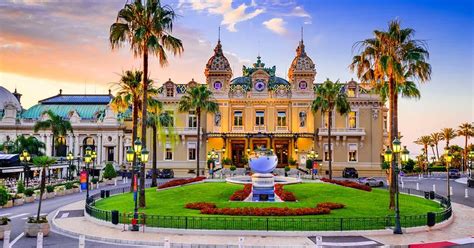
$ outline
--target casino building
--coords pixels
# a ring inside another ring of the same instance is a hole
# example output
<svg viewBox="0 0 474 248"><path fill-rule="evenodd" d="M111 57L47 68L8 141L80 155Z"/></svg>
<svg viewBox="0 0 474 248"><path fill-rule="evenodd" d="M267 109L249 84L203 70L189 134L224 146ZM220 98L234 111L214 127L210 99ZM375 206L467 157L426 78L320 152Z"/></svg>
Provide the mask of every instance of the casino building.
<svg viewBox="0 0 474 248"><path fill-rule="evenodd" d="M327 170L328 150L328 128L332 129L332 145L334 174L338 176L344 167L355 167L361 176L374 175L383 175L380 167L383 145L387 136L387 110L378 95L374 95L353 80L345 83L344 89L349 97L352 112L345 116L337 114L333 115L332 127L328 127L328 117L320 112L312 113L310 106L315 97L315 87L325 80L317 78L316 65L306 52L303 40L297 45L296 54L288 70L288 80L276 76L276 66L267 67L260 56L252 66L243 66L241 74L236 77L223 51L220 39L215 47L214 53L205 66L204 72L207 84L219 106L219 112L215 114L208 113L201 119L202 135L201 144L197 144L197 118L194 112L182 113L177 110L178 103L188 88L198 84L193 80L187 83L175 83L170 79L159 88L158 99L164 103L164 108L173 118L174 133L178 136L177 142L158 142L158 168L173 168L176 175L183 175L196 168L197 146L201 146L201 168L206 168L207 153L214 152L219 156L217 167L224 158L229 158L236 167L244 167L248 154L254 149L262 147L273 150L278 157L278 167L282 168L288 165L304 167L309 152L313 150L318 153L323 174ZM100 95L60 94L40 101L29 109L23 109L20 103L20 94L16 92L12 93L0 86L0 143L14 139L19 135L33 135L46 144L46 154L61 157L71 150L76 157L82 157L85 147L90 146L97 151L99 167L110 161L117 166L125 165L125 152L132 145L130 111L123 113L114 113L110 107L111 93ZM34 122L48 117L43 112L49 109L72 122L74 133L62 138L61 147L51 154L52 134L47 130L32 133ZM147 148L152 153L152 128L148 130ZM153 154L151 154L147 167L151 168Z"/></svg>

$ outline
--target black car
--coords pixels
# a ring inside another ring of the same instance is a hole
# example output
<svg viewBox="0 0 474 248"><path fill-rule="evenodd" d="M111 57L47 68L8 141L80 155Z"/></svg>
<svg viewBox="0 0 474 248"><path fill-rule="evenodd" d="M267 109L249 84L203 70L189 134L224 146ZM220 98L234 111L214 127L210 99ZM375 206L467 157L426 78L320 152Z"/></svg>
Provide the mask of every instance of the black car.
<svg viewBox="0 0 474 248"><path fill-rule="evenodd" d="M449 178L460 178L461 176L461 174L459 170L457 169L450 169L448 173L449 173Z"/></svg>
<svg viewBox="0 0 474 248"><path fill-rule="evenodd" d="M158 178L174 178L174 171L171 169L163 169L158 171Z"/></svg>
<svg viewBox="0 0 474 248"><path fill-rule="evenodd" d="M342 177L345 178L358 178L358 173L356 169L352 167L348 167L344 168L344 169L342 173Z"/></svg>

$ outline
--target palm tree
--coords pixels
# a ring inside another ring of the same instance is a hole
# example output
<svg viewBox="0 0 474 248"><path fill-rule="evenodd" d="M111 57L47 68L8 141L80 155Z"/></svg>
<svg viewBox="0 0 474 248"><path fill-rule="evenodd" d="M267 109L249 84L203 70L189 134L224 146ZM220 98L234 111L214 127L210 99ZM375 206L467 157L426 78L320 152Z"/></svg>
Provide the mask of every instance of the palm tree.
<svg viewBox="0 0 474 248"><path fill-rule="evenodd" d="M433 143L435 145L436 149L436 155L438 162L439 160L439 154L438 145L440 140L442 140L442 136L441 133L437 132L435 132L430 135Z"/></svg>
<svg viewBox="0 0 474 248"><path fill-rule="evenodd" d="M56 162L56 159L46 156L39 156L33 158L33 164L36 166L41 168L41 177L40 190L40 194L38 206L36 221L36 223L39 223L41 209L42 199L45 187L46 176L46 171L48 167L52 164Z"/></svg>
<svg viewBox="0 0 474 248"><path fill-rule="evenodd" d="M446 142L446 148L449 148L449 144L450 140L455 139L453 138L457 137L455 130L452 128L443 128L441 131L441 140L445 140Z"/></svg>
<svg viewBox="0 0 474 248"><path fill-rule="evenodd" d="M332 179L332 160L331 137L332 119L333 111L336 110L340 115L346 114L350 112L350 105L347 99L347 95L343 89L344 85L339 83L339 81L333 82L328 79L325 82L316 88L316 97L312 103L311 109L314 112L321 110L321 113L328 113L328 143L329 165L329 178Z"/></svg>
<svg viewBox="0 0 474 248"><path fill-rule="evenodd" d="M427 135L425 135L420 137L413 143L424 146L423 147L423 150L425 154L424 153L425 162L428 163L428 147L432 142L431 136Z"/></svg>
<svg viewBox="0 0 474 248"><path fill-rule="evenodd" d="M173 131L172 118L169 114L165 112L161 112L162 108L160 101L160 105L155 107L153 111L148 114L146 122L148 126L152 128L152 132L153 136L152 141L152 149L153 153L152 164L152 180L151 187L157 187L157 143L158 137L162 144L166 144L166 140L170 140L170 143L175 143L175 136Z"/></svg>
<svg viewBox="0 0 474 248"><path fill-rule="evenodd" d="M474 137L474 127L472 124L465 122L467 123L462 123L459 127L457 134L459 136L464 136L465 138L465 143L463 155L463 171L467 168L466 164L467 160L468 146L468 141L470 137Z"/></svg>
<svg viewBox="0 0 474 248"><path fill-rule="evenodd" d="M147 99L149 81L148 60L149 53L158 57L161 66L165 66L168 62L166 50L170 51L175 55L183 53L183 46L181 40L172 36L173 23L176 17L174 10L168 5L161 5L161 0L146 0L144 4L140 0L136 0L128 3L118 12L116 21L110 26L109 39L112 49L117 49L128 42L135 57L142 57L143 61L143 95L142 99ZM142 142L146 147L146 122L142 121ZM147 111L147 101L143 101L142 114L142 118L146 121Z"/></svg>
<svg viewBox="0 0 474 248"><path fill-rule="evenodd" d="M196 110L197 120L197 155L196 166L197 170L196 175L198 178L200 174L199 162L200 164L200 151L201 119L201 115L203 112L212 113L216 113L219 111L219 107L217 103L213 100L212 92L208 89L206 85L199 85L194 87L188 88L185 95L181 99L178 104L178 110L181 112L188 112L192 110Z"/></svg>
<svg viewBox="0 0 474 248"><path fill-rule="evenodd" d="M73 129L69 120L64 120L61 116L57 115L51 110L48 110L43 113L48 115L49 119L42 121L38 121L35 123L33 128L35 133L39 131L40 130L44 130L51 129L53 135L52 140L53 140L52 145L52 156L54 156L55 152L54 148L57 141L58 143L59 139L59 138L64 137L69 132L73 133Z"/></svg>
<svg viewBox="0 0 474 248"><path fill-rule="evenodd" d="M23 150L27 150L31 155L36 155L40 156L44 153L40 150L45 148L45 144L37 139L37 138L33 136L29 136L27 137L23 135L19 135L13 143L13 147L11 148L11 152L20 154ZM1 146L0 150L2 150Z"/></svg>
<svg viewBox="0 0 474 248"><path fill-rule="evenodd" d="M390 21L387 31L374 30L374 37L357 42L354 46L359 48L360 54L353 57L352 63L349 66L352 71L356 71L358 77L363 83L367 83L375 86L388 83L389 109L390 126L389 139L391 141L398 136L398 102L397 85L402 85L417 80L420 82L425 82L429 80L431 75L431 68L430 64L426 62L429 56L425 43L422 41L414 39L414 30L410 28L401 29L399 20ZM395 189L394 180L390 180L390 199L389 208L393 210L395 203ZM394 165L392 162L391 167L391 178L394 179Z"/></svg>

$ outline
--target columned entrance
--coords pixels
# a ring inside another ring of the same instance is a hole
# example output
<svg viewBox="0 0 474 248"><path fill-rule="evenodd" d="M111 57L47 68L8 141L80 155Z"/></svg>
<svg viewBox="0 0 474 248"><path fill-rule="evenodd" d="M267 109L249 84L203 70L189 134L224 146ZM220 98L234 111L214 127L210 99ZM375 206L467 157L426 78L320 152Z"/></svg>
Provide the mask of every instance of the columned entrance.
<svg viewBox="0 0 474 248"><path fill-rule="evenodd" d="M287 140L275 140L275 155L276 155L278 159L278 163L277 167L281 168L287 166L288 164L289 145L289 141Z"/></svg>
<svg viewBox="0 0 474 248"><path fill-rule="evenodd" d="M238 140L234 141L231 141L231 147L232 163L237 167L244 167L243 159L245 156L245 141L243 140Z"/></svg>
<svg viewBox="0 0 474 248"><path fill-rule="evenodd" d="M268 149L267 140L254 140L256 139L252 140L252 145L253 149L252 150L260 149L263 148Z"/></svg>

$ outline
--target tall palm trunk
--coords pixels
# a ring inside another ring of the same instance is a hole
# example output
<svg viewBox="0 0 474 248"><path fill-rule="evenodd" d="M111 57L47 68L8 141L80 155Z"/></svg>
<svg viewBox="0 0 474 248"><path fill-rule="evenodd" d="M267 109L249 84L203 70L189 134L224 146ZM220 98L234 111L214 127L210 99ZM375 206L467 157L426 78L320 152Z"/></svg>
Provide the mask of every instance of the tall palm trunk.
<svg viewBox="0 0 474 248"><path fill-rule="evenodd" d="M439 160L439 153L438 144L436 141L435 145L436 149L436 155L438 162Z"/></svg>
<svg viewBox="0 0 474 248"><path fill-rule="evenodd" d="M199 177L200 175L200 165L199 167L200 159L200 139L201 131L200 133L201 121L201 109L199 108L196 109L197 115L197 147L197 153L196 168L197 168L196 172L196 176Z"/></svg>
<svg viewBox="0 0 474 248"><path fill-rule="evenodd" d="M426 168L428 167L429 161L428 156L429 158L428 149L428 145L426 144L424 145L425 153L425 160L427 165Z"/></svg>
<svg viewBox="0 0 474 248"><path fill-rule="evenodd" d="M45 179L46 170L44 166L43 165L41 178L40 191L40 195L38 205L37 216L36 221L38 224L39 220L41 211L42 200L44 192L45 187L45 183L46 177Z"/></svg>
<svg viewBox="0 0 474 248"><path fill-rule="evenodd" d="M394 79L390 77L389 82L389 97L390 95L389 104L390 125L389 140L389 145L393 151L392 143L393 139L397 137L398 131L398 112L397 114L398 95L395 88L396 87ZM394 209L395 205L395 186L396 188L395 182L396 178L395 171L395 165L396 167L395 161L390 161L390 178L391 178L389 190L390 194L389 209Z"/></svg>
<svg viewBox="0 0 474 248"><path fill-rule="evenodd" d="M329 161L329 179L332 179L332 155L331 142L331 138L332 120L332 110L330 110L328 113L328 133L328 143ZM329 108L332 109L331 107Z"/></svg>
<svg viewBox="0 0 474 248"><path fill-rule="evenodd" d="M157 131L156 124L154 124L152 125L153 135L152 145L153 153L153 157L152 174L152 178L151 187L156 187L157 185L157 141L156 143L157 137Z"/></svg>
<svg viewBox="0 0 474 248"><path fill-rule="evenodd" d="M53 157L56 155L54 154L55 148L55 136L53 133L52 138L52 147L51 156Z"/></svg>
<svg viewBox="0 0 474 248"><path fill-rule="evenodd" d="M467 155L468 137L470 136L466 135L465 138L465 144L463 154L464 155L463 158L463 169L462 167L463 173L466 169L467 171L467 165L466 167L467 159Z"/></svg>
<svg viewBox="0 0 474 248"><path fill-rule="evenodd" d="M137 138L137 134L138 116L138 99L134 98L133 102L132 122L132 146ZM130 188L130 192L133 192L134 186L134 181L135 169L133 166L137 161L137 156L132 156L134 157L133 159L131 171L131 177Z"/></svg>
<svg viewBox="0 0 474 248"><path fill-rule="evenodd" d="M146 124L147 110L147 106L148 74L148 49L147 44L145 39L144 45L143 64L143 96L142 119L142 124L141 122L142 130L142 143L145 148L147 146L146 139L147 128ZM142 208L146 207L145 190L145 168L146 164L144 162L141 167L140 175L139 198L139 207Z"/></svg>
<svg viewBox="0 0 474 248"><path fill-rule="evenodd" d="M434 146L431 146L433 155L434 158L436 156L434 148Z"/></svg>

